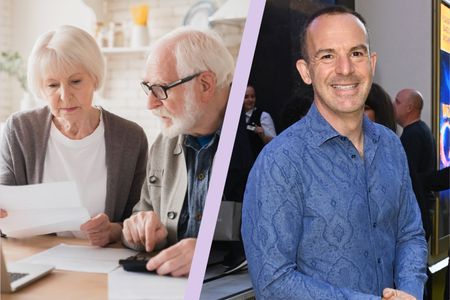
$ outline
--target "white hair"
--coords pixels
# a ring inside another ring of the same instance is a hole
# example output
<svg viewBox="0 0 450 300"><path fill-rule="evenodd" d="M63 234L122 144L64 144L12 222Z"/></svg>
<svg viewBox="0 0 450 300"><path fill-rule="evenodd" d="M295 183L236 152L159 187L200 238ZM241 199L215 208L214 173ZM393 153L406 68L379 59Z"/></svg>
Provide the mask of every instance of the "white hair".
<svg viewBox="0 0 450 300"><path fill-rule="evenodd" d="M90 34L83 30L73 26L65 25L59 27L40 36L33 47L28 62L27 78L30 91L38 98L44 98L42 92L44 77L50 75L68 75L75 69L81 67L94 79L96 90L102 86L105 76L105 62L100 50L95 40Z"/></svg>
<svg viewBox="0 0 450 300"><path fill-rule="evenodd" d="M210 71L214 73L216 77L216 83L219 88L227 87L231 84L235 67L234 60L230 53L217 33L211 30L200 30L187 27L179 27L164 36L155 43L152 48L154 49L167 44L174 45L170 48L176 60L176 69L178 77L183 77L191 75L198 72L206 71ZM152 51L150 51L150 60Z"/></svg>
<svg viewBox="0 0 450 300"><path fill-rule="evenodd" d="M158 116L169 116L172 120L172 124L168 127L161 121L161 132L164 136L168 138L172 138L190 131L196 123L206 112L199 109L198 103L195 100L195 94L193 85L186 87L184 95L185 100L184 103L184 111L182 115L176 116L169 112L163 105L156 108L151 111Z"/></svg>

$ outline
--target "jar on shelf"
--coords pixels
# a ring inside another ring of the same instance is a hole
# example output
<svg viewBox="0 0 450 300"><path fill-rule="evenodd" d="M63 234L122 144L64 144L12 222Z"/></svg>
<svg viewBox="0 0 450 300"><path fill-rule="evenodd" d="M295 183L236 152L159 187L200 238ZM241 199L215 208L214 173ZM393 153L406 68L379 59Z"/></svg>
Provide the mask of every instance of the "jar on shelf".
<svg viewBox="0 0 450 300"><path fill-rule="evenodd" d="M102 22L97 22L95 26L95 38L97 42L97 44L101 47L107 47L108 45L108 30Z"/></svg>
<svg viewBox="0 0 450 300"><path fill-rule="evenodd" d="M123 24L120 22L116 22L114 28L114 47L123 47L125 46L125 42L124 29Z"/></svg>
<svg viewBox="0 0 450 300"><path fill-rule="evenodd" d="M111 22L109 23L108 36L108 47L123 47L125 46L125 42L123 24L120 22Z"/></svg>
<svg viewBox="0 0 450 300"><path fill-rule="evenodd" d="M115 24L114 22L110 22L109 24L108 35L108 47L114 47L115 28Z"/></svg>

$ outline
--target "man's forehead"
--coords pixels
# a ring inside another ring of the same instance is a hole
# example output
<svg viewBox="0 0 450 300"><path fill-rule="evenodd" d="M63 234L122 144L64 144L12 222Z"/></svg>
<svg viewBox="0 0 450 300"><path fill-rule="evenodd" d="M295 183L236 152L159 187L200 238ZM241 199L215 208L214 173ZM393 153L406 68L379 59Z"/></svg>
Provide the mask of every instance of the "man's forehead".
<svg viewBox="0 0 450 300"><path fill-rule="evenodd" d="M162 52L155 52L154 54L150 55L146 63L145 79L151 82L164 82L168 80L174 80L176 76L176 64L172 54L169 52L160 51Z"/></svg>
<svg viewBox="0 0 450 300"><path fill-rule="evenodd" d="M335 37L342 36L347 41L353 38L356 39L360 36L360 41L358 41L358 45L359 44L368 42L368 37L366 29L364 25L357 17L350 14L327 14L318 17L312 22L308 28L307 33L307 39L309 42L316 41L325 37Z"/></svg>
<svg viewBox="0 0 450 300"><path fill-rule="evenodd" d="M330 14L325 14L318 17L312 21L309 27L309 29L311 29L322 24L322 23L327 24L326 26L328 27L329 23L333 23L334 26L328 28L334 28L337 26L342 25L344 24L348 26L353 24L354 25L360 27L365 33L365 26L360 19L353 15L348 13L332 13Z"/></svg>
<svg viewBox="0 0 450 300"><path fill-rule="evenodd" d="M395 101L399 104L401 104L406 103L405 98L403 93L398 93L396 96Z"/></svg>
<svg viewBox="0 0 450 300"><path fill-rule="evenodd" d="M407 97L409 93L408 91L404 90L403 90L399 92L398 93L396 97L397 100L401 103L405 102L406 98L407 99L409 98Z"/></svg>

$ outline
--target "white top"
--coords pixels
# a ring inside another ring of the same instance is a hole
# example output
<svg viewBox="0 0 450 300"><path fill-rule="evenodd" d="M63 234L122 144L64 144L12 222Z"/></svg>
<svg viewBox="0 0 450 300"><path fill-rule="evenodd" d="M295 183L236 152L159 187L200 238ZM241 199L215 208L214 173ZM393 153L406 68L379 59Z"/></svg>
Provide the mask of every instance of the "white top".
<svg viewBox="0 0 450 300"><path fill-rule="evenodd" d="M269 113L263 111L260 118L261 127L264 129L264 133L265 135L273 138L277 135L276 132L273 120L270 115ZM256 108L254 108L246 112L246 123L248 122L253 112Z"/></svg>
<svg viewBox="0 0 450 300"><path fill-rule="evenodd" d="M86 137L80 140L73 140L63 135L52 122L50 132L44 166L43 179L43 183L62 181L75 181L82 203L87 209L91 217L105 211L107 173L105 147L104 126L101 114L100 116L100 123L93 133ZM80 232L72 232L72 235L79 238L87 238ZM60 235L66 236L71 234L61 233Z"/></svg>

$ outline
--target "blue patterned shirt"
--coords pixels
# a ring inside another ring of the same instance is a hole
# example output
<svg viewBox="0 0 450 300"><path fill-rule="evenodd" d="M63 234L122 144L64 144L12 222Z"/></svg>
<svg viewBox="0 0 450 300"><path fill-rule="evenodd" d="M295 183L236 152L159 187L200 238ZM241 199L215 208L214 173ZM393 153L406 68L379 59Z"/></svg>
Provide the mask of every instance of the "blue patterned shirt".
<svg viewBox="0 0 450 300"><path fill-rule="evenodd" d="M383 289L387 287L394 287L414 295L418 299L422 299L423 289L426 278L427 247L424 237L420 212L411 185L405 153L398 138L392 131L363 117L364 157L360 157L350 140L336 132L320 114L314 104L307 116L289 128L267 145L257 160L250 174L244 199L242 233L252 281L258 299L380 299Z"/></svg>

